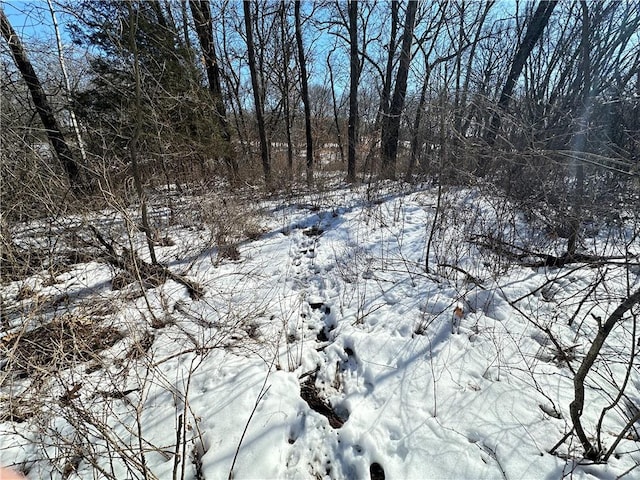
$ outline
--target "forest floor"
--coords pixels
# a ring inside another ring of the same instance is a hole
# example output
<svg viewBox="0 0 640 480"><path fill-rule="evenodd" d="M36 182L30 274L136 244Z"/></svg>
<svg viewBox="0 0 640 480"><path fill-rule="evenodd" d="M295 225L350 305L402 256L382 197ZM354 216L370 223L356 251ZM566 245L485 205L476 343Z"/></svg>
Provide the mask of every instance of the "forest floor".
<svg viewBox="0 0 640 480"><path fill-rule="evenodd" d="M612 331L587 382L583 421L588 434L606 450L625 431L606 464L584 461L582 447L572 432L569 406L574 397L573 377L603 320L640 284L640 270L627 262L573 263L558 267L538 266L522 251L561 256L567 240L549 231L543 207L523 212L499 194L476 189L388 183L374 188L337 186L324 192L251 200L241 205L223 195L171 193L154 196L150 211L158 232L154 248L159 261L176 276L153 275L139 265L149 265L150 256L133 207L25 224L13 229L17 245L68 259L1 285L2 311L0 350L0 464L22 470L29 478L204 479L234 478L479 479L639 478L640 451L636 426L623 430L640 403L640 374L635 349L637 307ZM626 258L640 253L636 211L625 221L594 224L582 233L581 253ZM113 258L131 259L135 270L119 269ZM463 312L458 331L451 331L456 307Z"/></svg>

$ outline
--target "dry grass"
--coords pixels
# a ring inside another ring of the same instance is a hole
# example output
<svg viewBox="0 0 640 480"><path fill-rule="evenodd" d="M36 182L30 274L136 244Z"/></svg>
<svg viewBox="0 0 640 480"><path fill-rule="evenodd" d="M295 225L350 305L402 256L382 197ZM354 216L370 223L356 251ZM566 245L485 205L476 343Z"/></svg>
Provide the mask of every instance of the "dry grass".
<svg viewBox="0 0 640 480"><path fill-rule="evenodd" d="M0 352L7 360L3 369L12 374L6 377L21 378L30 376L36 373L48 373L65 369L82 362L94 359L97 353L113 345L125 336L117 329L110 326L103 326L96 323L89 317L67 313L56 317L51 321L32 330L14 333L3 338L0 344Z"/></svg>

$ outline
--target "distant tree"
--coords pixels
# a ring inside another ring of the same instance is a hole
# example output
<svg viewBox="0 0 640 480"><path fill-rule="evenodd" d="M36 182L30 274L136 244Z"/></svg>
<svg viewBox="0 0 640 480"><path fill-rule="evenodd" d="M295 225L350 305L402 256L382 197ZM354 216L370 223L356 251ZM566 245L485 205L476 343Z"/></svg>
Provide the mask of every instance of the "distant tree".
<svg viewBox="0 0 640 480"><path fill-rule="evenodd" d="M388 115L383 119L382 136L382 151L381 156L382 160L381 173L382 178L395 178L396 172L396 162L398 146L398 140L401 118L403 111L407 86L408 76L411 59L411 49L413 42L413 33L415 25L415 21L418 4L418 0L409 0L407 5L399 66L397 71L394 91L390 106Z"/></svg>
<svg viewBox="0 0 640 480"><path fill-rule="evenodd" d="M581 1L582 21L582 31L580 48L581 58L580 66L582 79L583 79L581 91L581 105L579 119L576 132L574 138L574 149L577 155L586 148L586 142L590 104L591 75L590 68L590 27L589 10L586 1ZM575 172L576 182L574 194L570 234L567 243L567 254L572 257L576 252L579 240L580 219L584 193L585 175L583 161L581 158L576 158L576 163Z"/></svg>
<svg viewBox="0 0 640 480"><path fill-rule="evenodd" d="M190 0L190 5L194 21L195 29L202 50L210 92L213 98L214 107L217 120L219 127L219 134L224 144L223 159L230 169L233 177L237 176L238 170L238 165L234 157L230 133L227 120L226 112L221 85L219 66L216 55L213 34L213 30L212 19L209 0Z"/></svg>
<svg viewBox="0 0 640 480"><path fill-rule="evenodd" d="M294 10L295 24L296 40L298 55L298 62L300 70L300 77L301 91L304 110L305 126L306 152L306 174L307 184L311 185L313 182L313 139L311 123L311 111L309 95L306 61L302 34L301 17L300 8L301 10L301 0L295 0L295 6Z"/></svg>
<svg viewBox="0 0 640 480"><path fill-rule="evenodd" d="M483 36L487 36L485 29L486 21L490 11L497 2L494 0L482 3L478 2L477 6L476 15L472 24L475 28L475 32L472 39L465 69L464 79L460 86L459 74L457 75L456 86L456 95L457 107L455 111L455 122L454 126L455 130L460 137L464 137L469 127L469 121L463 122L464 118L464 110L467 106L467 100L469 96L471 80L473 75L479 73L473 67L481 42ZM468 37L468 33L465 29L464 17L460 19L460 31L459 48L462 48ZM460 51L458 64L462 62L462 51Z"/></svg>
<svg viewBox="0 0 640 480"><path fill-rule="evenodd" d="M285 127L285 132L287 151L287 168L291 178L293 175L293 160L292 121L291 103L290 94L291 84L289 70L289 64L291 56L291 48L289 40L287 13L287 3L283 0L280 4L279 14L280 16L280 39L283 57L282 76L282 99Z"/></svg>
<svg viewBox="0 0 640 480"><path fill-rule="evenodd" d="M406 181L411 181L417 162L419 149L425 140L421 132L422 120L425 113L425 108L427 97L427 91L431 81L431 72L437 64L442 63L461 56L464 45L459 45L460 50L438 58L431 60L432 55L438 42L440 32L445 26L447 18L447 9L441 5L429 23L429 24L417 42L423 52L424 72L420 94L412 127L411 135L409 163L405 177ZM427 39L430 40L428 49L426 46Z"/></svg>
<svg viewBox="0 0 640 480"><path fill-rule="evenodd" d="M269 149L269 145L267 140L263 108L263 102L260 75L257 68L254 41L253 35L252 16L251 8L253 3L249 0L244 0L243 4L245 31L246 35L247 53L254 99L254 106L258 131L259 135L261 157L265 181L268 186L271 184L271 165Z"/></svg>
<svg viewBox="0 0 640 480"><path fill-rule="evenodd" d="M508 107L516 83L534 46L541 36L558 1L556 0L541 0L535 12L531 18L525 35L522 41L518 46L498 102L497 108L492 117L489 129L488 129L485 140L489 145L493 145L496 139L497 134L501 124L502 114Z"/></svg>
<svg viewBox="0 0 640 480"><path fill-rule="evenodd" d="M343 119L341 113L342 108L344 105L344 101L339 101L337 94L339 88L336 84L336 77L334 73L334 65L332 56L337 49L337 41L332 47L331 51L327 54L326 61L329 78L329 83L331 87L331 93L332 101L334 126L336 134L336 138L341 162L345 165L346 161L344 152L343 137Z"/></svg>
<svg viewBox="0 0 640 480"><path fill-rule="evenodd" d="M146 197L140 172L139 157L139 141L141 130L143 126L142 117L142 89L139 56L136 40L136 31L138 23L137 18L139 12L133 9L131 2L126 2L130 20L128 26L128 36L129 48L133 55L134 100L133 110L134 116L134 120L133 131L130 138L127 150L128 149L134 186L140 203L142 228L145 235L152 264L157 265L158 263L155 251L153 235L149 219Z"/></svg>
<svg viewBox="0 0 640 480"><path fill-rule="evenodd" d="M399 13L400 1L391 1L390 6L391 10L390 35L387 47L387 55L383 79L383 84L380 99L380 106L375 124L381 125L389 114L391 95L391 90L393 79L393 71L394 61L397 49L397 35L399 19Z"/></svg>
<svg viewBox="0 0 640 480"><path fill-rule="evenodd" d="M355 0L350 0L348 8L350 49L350 78L349 101L348 138L348 152L347 175L347 181L351 183L355 181L356 177L356 160L358 137L358 86L360 79L360 64L358 46L358 2Z"/></svg>
<svg viewBox="0 0 640 480"><path fill-rule="evenodd" d="M40 82L19 38L7 18L3 9L0 7L0 30L2 35L9 47L16 65L28 87L36 109L44 127L48 138L69 180L71 186L75 188L80 187L82 182L79 168L66 141Z"/></svg>
<svg viewBox="0 0 640 480"><path fill-rule="evenodd" d="M73 105L73 100L71 94L71 84L65 60L62 39L59 28L54 6L52 0L47 0L54 29L58 54L58 59L64 83L63 84L64 94L66 103L66 107L76 139L77 145L83 165L87 165L87 158L81 131Z"/></svg>

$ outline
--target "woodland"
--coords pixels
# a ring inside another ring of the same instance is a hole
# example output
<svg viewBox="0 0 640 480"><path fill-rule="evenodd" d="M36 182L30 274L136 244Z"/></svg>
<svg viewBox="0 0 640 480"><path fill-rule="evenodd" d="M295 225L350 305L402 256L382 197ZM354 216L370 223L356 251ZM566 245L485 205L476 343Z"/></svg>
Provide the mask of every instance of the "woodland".
<svg viewBox="0 0 640 480"><path fill-rule="evenodd" d="M0 464L32 478L533 478L635 478L640 464L640 388L638 316L640 312L640 1L295 0L0 0Z"/></svg>

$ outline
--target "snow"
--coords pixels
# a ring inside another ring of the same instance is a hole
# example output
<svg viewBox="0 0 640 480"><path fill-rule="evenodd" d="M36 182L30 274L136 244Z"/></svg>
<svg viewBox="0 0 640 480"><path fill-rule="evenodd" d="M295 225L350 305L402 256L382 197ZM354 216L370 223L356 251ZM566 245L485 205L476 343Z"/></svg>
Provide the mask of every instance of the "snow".
<svg viewBox="0 0 640 480"><path fill-rule="evenodd" d="M519 267L474 243L474 237L491 235L522 247L543 240L545 253L557 246L504 199L472 189L446 190L426 269L427 240L434 221L437 189L403 192L384 190L372 201L363 188L303 196L298 202L262 201L264 236L239 244L240 260L222 260L206 245L207 233L176 225L169 230L174 246L157 247L159 259L205 287L204 298L190 299L185 287L171 280L139 296L134 285L128 290L111 291L112 268L98 261L76 265L49 285L39 276L1 286L5 298L13 298L21 285L28 284L44 298L67 293L73 298L106 300L117 313L97 319L119 328L127 337L99 354L101 369L90 369L83 363L45 379L37 402L27 380L2 381L2 405L20 396L40 406L39 414L24 423L0 421L1 464L26 468L29 478L142 478L140 445L150 478L369 478L371 465L378 462L387 478L444 479L616 478L628 471L632 479L640 456L635 440L623 440L608 464L594 465L580 458L580 445L572 435L552 454L547 452L571 429L569 405L573 398L573 373L554 354L554 346L543 329L548 328L563 346L576 345L576 369L598 327L591 314L605 318L640 281L621 266L598 271L575 264L560 269ZM633 342L628 321L607 341L606 352L618 359L589 379L583 419L590 435L625 371L624 356ZM344 423L338 428L301 397L301 385L311 378L320 397ZM83 382L74 404L94 421L78 422L59 399L72 381ZM605 420L604 443L610 445L627 420L619 411ZM620 250L608 231L587 241L599 254ZM589 297L571 326L567 324L595 278L605 276L596 298ZM64 477L74 441L81 445L75 471ZM459 334L452 334L450 321L457 305L464 311ZM632 369L628 394L637 401L638 370ZM148 350L131 350L150 333L153 341ZM8 323L7 333L19 331L23 316ZM121 398L100 393L132 390ZM638 237L630 239L630 250L638 250ZM135 238L144 259L144 239ZM202 246L203 254L194 254L194 245ZM31 319L28 330L43 321Z"/></svg>

